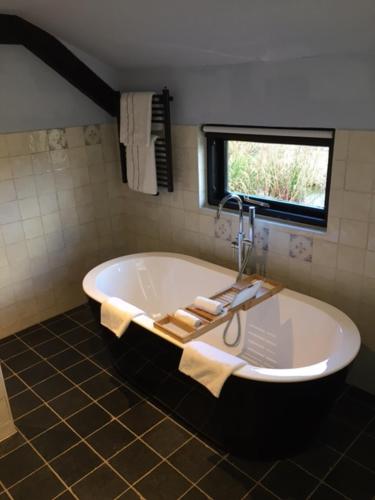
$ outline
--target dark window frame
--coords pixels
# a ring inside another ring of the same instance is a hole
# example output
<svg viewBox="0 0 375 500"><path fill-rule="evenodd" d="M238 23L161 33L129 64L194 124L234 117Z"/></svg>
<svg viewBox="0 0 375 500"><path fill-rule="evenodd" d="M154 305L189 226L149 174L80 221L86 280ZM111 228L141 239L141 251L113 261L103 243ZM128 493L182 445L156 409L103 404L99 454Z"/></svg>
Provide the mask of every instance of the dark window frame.
<svg viewBox="0 0 375 500"><path fill-rule="evenodd" d="M247 133L209 132L204 132L207 144L207 200L209 205L217 205L223 197L229 193L226 189L227 182L226 147L226 141L231 140L251 142L286 144L295 144L325 146L329 148L329 152L325 196L325 207L321 209L291 203L272 200L249 194L251 198L270 203L270 208L257 207L257 214L282 220L322 227L327 227L328 218L329 196L330 191L335 130L331 129L276 127L253 127L218 125L205 125L204 127L216 127L273 130L291 130L300 132L300 135L287 136L283 135L263 135ZM329 132L332 134L331 138L307 137L302 134L307 131ZM229 201L226 207L233 210L238 210L237 204ZM249 205L244 201L245 206Z"/></svg>

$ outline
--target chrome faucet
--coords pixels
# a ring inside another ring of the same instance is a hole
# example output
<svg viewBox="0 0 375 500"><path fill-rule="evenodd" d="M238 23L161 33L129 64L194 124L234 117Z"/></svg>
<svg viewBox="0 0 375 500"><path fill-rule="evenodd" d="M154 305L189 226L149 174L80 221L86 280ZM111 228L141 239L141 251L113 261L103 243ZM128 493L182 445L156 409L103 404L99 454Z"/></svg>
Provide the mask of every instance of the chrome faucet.
<svg viewBox="0 0 375 500"><path fill-rule="evenodd" d="M241 279L247 265L250 252L255 246L255 216L256 206L259 206L269 208L270 206L268 203L256 200L248 197L244 197L244 201L249 204L248 233L248 237L246 238L243 231L243 202L240 196L235 194L228 194L219 203L216 217L219 219L223 208L227 202L233 199L238 203L239 213L239 229L236 238L232 243L232 247L237 250L238 264L238 271L237 282ZM248 250L245 256L245 250L246 246Z"/></svg>
<svg viewBox="0 0 375 500"><path fill-rule="evenodd" d="M217 211L216 218L219 219L223 208L227 202L233 199L238 203L239 215L239 229L236 238L232 243L232 247L237 250L238 264L239 273L242 267L243 259L243 245L244 241L243 224L243 204L242 200L239 195L233 194L229 194L223 198L220 202L218 206Z"/></svg>
<svg viewBox="0 0 375 500"><path fill-rule="evenodd" d="M256 206L264 207L265 208L269 208L270 206L268 203L256 200L248 197L244 197L244 201L249 204L248 234L248 239L252 246L253 248L255 244L255 222L256 210Z"/></svg>

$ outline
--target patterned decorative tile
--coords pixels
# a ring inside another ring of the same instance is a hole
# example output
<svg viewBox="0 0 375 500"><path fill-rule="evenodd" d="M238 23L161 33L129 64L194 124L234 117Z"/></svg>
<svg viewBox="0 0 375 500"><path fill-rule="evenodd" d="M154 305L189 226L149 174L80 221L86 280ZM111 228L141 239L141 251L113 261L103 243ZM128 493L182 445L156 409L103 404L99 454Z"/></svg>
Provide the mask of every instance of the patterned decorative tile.
<svg viewBox="0 0 375 500"><path fill-rule="evenodd" d="M232 220L220 218L222 219L215 219L215 237L226 241L231 241L232 226L231 221Z"/></svg>
<svg viewBox="0 0 375 500"><path fill-rule="evenodd" d="M255 247L263 251L268 251L269 246L268 241L269 243L269 228L264 227L260 227L255 229Z"/></svg>
<svg viewBox="0 0 375 500"><path fill-rule="evenodd" d="M307 262L312 262L313 240L312 238L304 236L291 234L290 236L289 257L294 258Z"/></svg>
<svg viewBox="0 0 375 500"><path fill-rule="evenodd" d="M65 149L67 148L67 144L65 132L65 129L51 129L49 130L48 131L48 139L49 149L53 151L56 150Z"/></svg>
<svg viewBox="0 0 375 500"><path fill-rule="evenodd" d="M91 145L100 144L101 142L101 137L100 130L99 126L95 125L89 125L84 127L84 134L85 144L87 145Z"/></svg>

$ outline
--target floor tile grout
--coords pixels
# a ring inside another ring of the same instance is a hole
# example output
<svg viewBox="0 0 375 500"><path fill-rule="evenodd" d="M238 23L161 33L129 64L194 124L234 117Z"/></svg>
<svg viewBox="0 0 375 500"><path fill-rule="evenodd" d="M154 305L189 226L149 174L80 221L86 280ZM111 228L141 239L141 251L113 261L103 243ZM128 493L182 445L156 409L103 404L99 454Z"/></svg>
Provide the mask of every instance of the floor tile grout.
<svg viewBox="0 0 375 500"><path fill-rule="evenodd" d="M187 492L196 488L207 497L211 498L198 484L217 467L225 461L254 483L242 498L244 498L259 486L280 498L262 482L281 461L275 461L261 477L257 480L230 460L229 454L211 444L211 439L204 441L198 432L193 430L176 416L175 409L165 409L163 401L156 398L149 398L147 394L122 379L121 375L113 372L113 366L107 364L106 357L102 360L100 356L106 349L105 345L91 354L88 348L91 338L102 340L100 334L85 326L94 320L89 319L83 323L76 320L67 313L63 313L47 325L41 323L29 332L19 336L15 335L15 339L25 345L25 350L2 361L10 372L7 378L12 377L24 384L25 389L11 396L10 401L30 390L41 402L35 407L18 416L15 423L20 419L45 406L58 418L58 422L30 438L20 432L25 441L5 454L2 459L27 443L43 461L43 465L13 484L10 488L21 482L45 466L61 481L65 489L54 498L58 498L67 490L76 498L72 488L105 464L125 484L125 489L116 498L120 497L124 492L130 490L140 496L137 485L163 463L167 464L186 480L189 487L178 498L182 498ZM194 482L169 461L170 457L194 439L218 455L218 461ZM100 459L100 463L94 468L69 486L49 464L82 443L85 445ZM158 463L147 471L135 481L131 482L121 475L109 462L137 441L141 443L159 457ZM34 447L32 441L56 427L63 422L77 437L77 442L50 460L46 460ZM114 421L130 433L131 441L111 455L105 458L87 441L95 434ZM168 419L188 434L180 445L164 456L144 440L145 436ZM287 460L317 482L312 491L305 499L311 498L321 485L326 485L344 498L348 498L339 490L324 481L344 457L373 474L373 470L347 455L349 450L375 420L374 416L366 425L361 428L343 452L325 443L323 444L338 454L338 458L324 475L320 477L311 472L302 465L294 461L292 456ZM162 414L162 418L141 433L137 433L119 419L142 403L149 405ZM109 416L108 420L83 438L67 421L94 404ZM129 407L122 413L114 415L99 402L122 387L139 399L136 404ZM87 403L67 416L62 417L50 404L58 398L78 388L88 399ZM72 386L50 399L39 396L35 388L58 374L65 378ZM51 375L30 386L19 375L43 361L48 364L55 372ZM118 382L120 386L115 386L96 395L92 395L82 387L86 383L104 374ZM63 373L85 361L92 363L98 371L86 379L77 382ZM20 370L14 370L5 362L27 351L33 352L40 357L40 361ZM60 370L50 360L72 349L83 358ZM38 328L43 328L51 334L51 338L32 345L27 344L22 338L38 330ZM43 355L36 348L56 339L63 341L67 347L55 353ZM93 336L71 344L63 336L78 327L82 327ZM50 327L66 318L76 323L76 326L56 334ZM347 386L335 403L346 396L351 388ZM82 346L85 352L81 352L78 347L86 342L88 347ZM142 356L142 349L137 347L136 352ZM188 395L178 401L178 407ZM96 349L98 343L94 342L92 347ZM166 380L173 375L166 373ZM140 372L148 362L139 368ZM86 310L82 307L82 313Z"/></svg>

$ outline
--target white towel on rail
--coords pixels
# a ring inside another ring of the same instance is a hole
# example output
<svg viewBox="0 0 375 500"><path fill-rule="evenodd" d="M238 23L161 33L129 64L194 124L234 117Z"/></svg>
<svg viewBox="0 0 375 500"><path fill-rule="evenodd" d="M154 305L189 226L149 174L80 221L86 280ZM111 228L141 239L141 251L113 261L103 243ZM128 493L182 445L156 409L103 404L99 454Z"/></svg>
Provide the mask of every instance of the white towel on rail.
<svg viewBox="0 0 375 500"><path fill-rule="evenodd" d="M151 135L152 119L152 100L153 92L131 92L121 94L120 115L120 140L126 147L126 152L127 174L129 188L136 191L154 195L158 193L155 154L155 142L157 137Z"/></svg>
<svg viewBox="0 0 375 500"><path fill-rule="evenodd" d="M127 146L130 145L150 145L151 137L152 115L152 96L156 93L152 92L130 92L121 94L120 113L120 141Z"/></svg>
<svg viewBox="0 0 375 500"><path fill-rule="evenodd" d="M225 382L231 374L241 367L247 364L244 360L223 351L201 341L190 341L184 346L182 355L179 366L179 370L183 373L191 377L206 387L215 397L219 397L220 393Z"/></svg>
<svg viewBox="0 0 375 500"><path fill-rule="evenodd" d="M145 146L131 145L126 147L127 180L130 189L147 194L156 195L158 192L155 155L155 146L156 136L152 136L150 146Z"/></svg>
<svg viewBox="0 0 375 500"><path fill-rule="evenodd" d="M119 338L121 337L128 327L132 319L140 315L145 314L144 311L116 297L110 297L101 304L101 324L110 330Z"/></svg>

